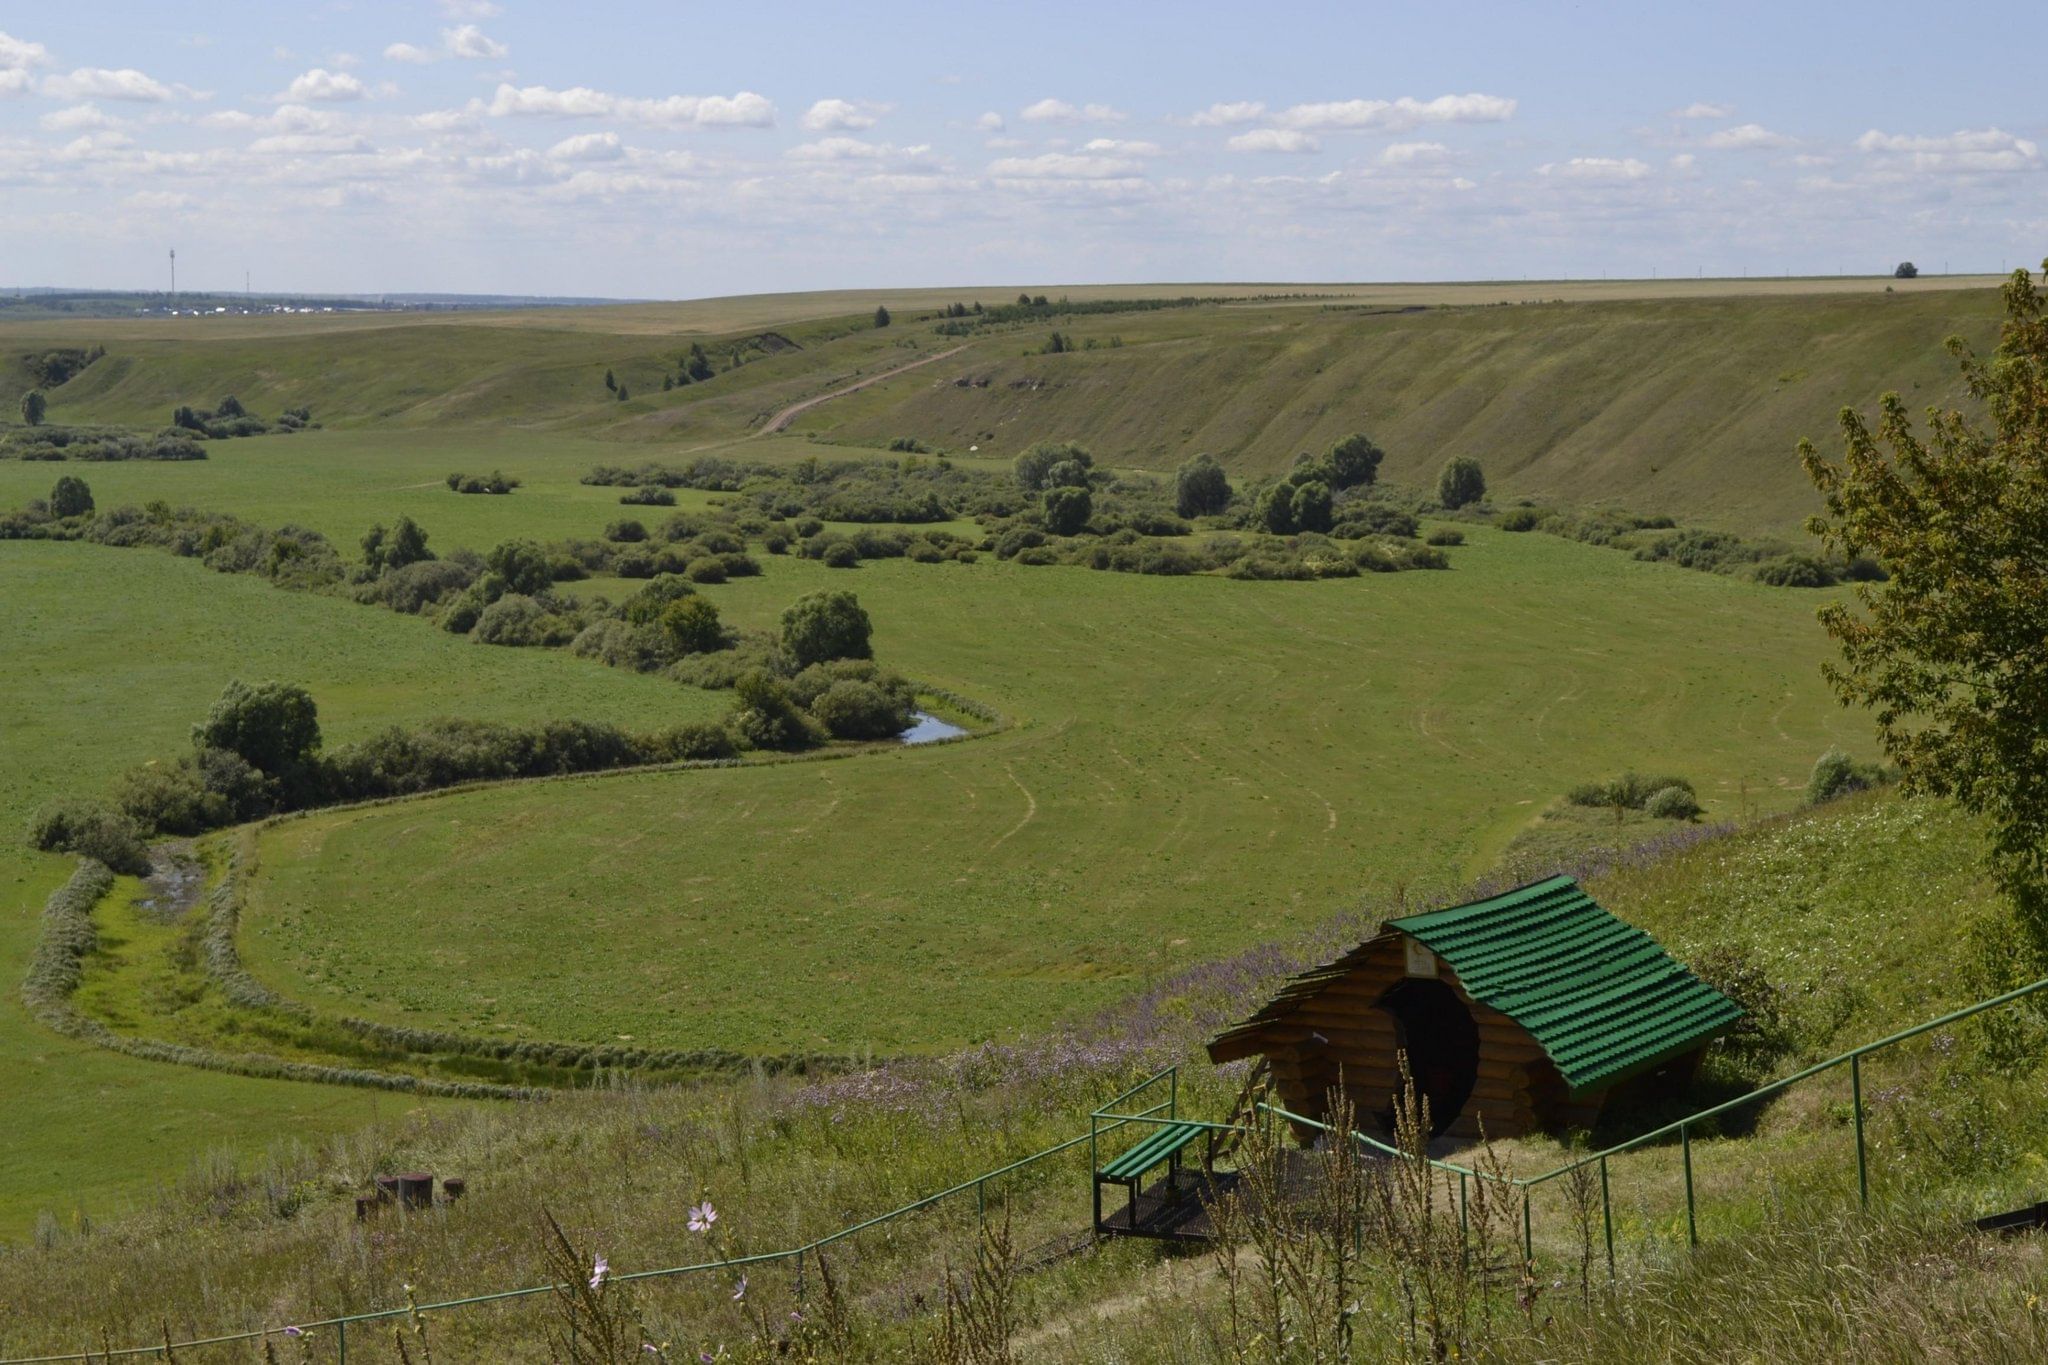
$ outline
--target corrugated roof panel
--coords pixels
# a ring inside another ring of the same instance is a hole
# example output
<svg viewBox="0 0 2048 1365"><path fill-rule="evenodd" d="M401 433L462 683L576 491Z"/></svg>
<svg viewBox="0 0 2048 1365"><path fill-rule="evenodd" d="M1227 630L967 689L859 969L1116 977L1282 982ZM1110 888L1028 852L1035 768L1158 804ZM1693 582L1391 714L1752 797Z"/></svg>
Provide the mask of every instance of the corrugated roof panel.
<svg viewBox="0 0 2048 1365"><path fill-rule="evenodd" d="M1458 907L1389 921L1387 927L1413 936L1446 961L1470 997L1513 1018L1533 1035L1574 1091L1591 1088L1686 1052L1728 1028L1743 1015L1738 1006L1689 972L1643 932L1625 924L1593 901L1571 877L1557 876Z"/></svg>

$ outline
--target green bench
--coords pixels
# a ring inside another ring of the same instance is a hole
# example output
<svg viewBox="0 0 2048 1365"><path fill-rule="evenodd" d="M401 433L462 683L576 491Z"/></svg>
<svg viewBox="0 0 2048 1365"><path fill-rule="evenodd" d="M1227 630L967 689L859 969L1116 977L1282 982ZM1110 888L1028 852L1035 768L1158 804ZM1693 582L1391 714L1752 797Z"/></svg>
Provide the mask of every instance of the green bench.
<svg viewBox="0 0 2048 1365"><path fill-rule="evenodd" d="M1137 1226L1137 1201L1143 1179L1149 1171L1164 1163L1169 1167L1168 1186L1170 1196L1178 1194L1176 1180L1183 1152L1199 1138L1207 1134L1213 1151L1215 1131L1209 1124L1168 1121L1146 1125L1149 1130L1137 1143L1119 1155L1100 1165L1095 1173L1094 1202L1095 1225L1103 1229L1102 1186L1106 1183L1123 1185L1128 1193L1127 1225L1134 1231Z"/></svg>

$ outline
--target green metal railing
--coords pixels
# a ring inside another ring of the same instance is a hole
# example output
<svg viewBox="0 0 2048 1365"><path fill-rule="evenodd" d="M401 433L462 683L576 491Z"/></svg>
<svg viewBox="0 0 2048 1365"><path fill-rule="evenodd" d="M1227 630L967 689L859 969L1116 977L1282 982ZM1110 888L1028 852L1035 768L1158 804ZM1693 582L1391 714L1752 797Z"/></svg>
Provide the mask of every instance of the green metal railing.
<svg viewBox="0 0 2048 1365"><path fill-rule="evenodd" d="M802 1292L807 1259L829 1246L971 1191L975 1194L978 1218L986 1213L988 1187L992 1182L1087 1143L1093 1144L1094 1133L1082 1133L908 1204L791 1248L719 1260L612 1275L611 1280L626 1282L666 1279L777 1262L793 1262L798 1294ZM337 1365L348 1365L349 1329L554 1293L568 1286L546 1284L430 1303L338 1316L289 1324L303 1335L333 1331ZM166 1358L169 1353L281 1336L286 1328L281 1326L150 1345L1 1359L0 1365L55 1365L59 1362L89 1362L139 1358Z"/></svg>
<svg viewBox="0 0 2048 1365"><path fill-rule="evenodd" d="M1518 1192L1521 1198L1524 1259L1535 1258L1530 1191L1593 1165L1598 1167L1603 1230L1609 1275L1615 1272L1613 1211L1609 1171L1610 1159L1677 1135L1680 1144L1688 1246L1699 1245L1699 1223L1691 1137L1695 1127L1846 1065L1849 1071L1859 1207L1869 1208L1870 1182L1862 1081L1863 1060L1914 1038L2048 990L2048 977L2025 986L1978 1002L1863 1045L1741 1095L1599 1151L1589 1153L1535 1176L1495 1178L1468 1167L1430 1157L1428 1165L1459 1177L1461 1222L1465 1216L1467 1180L1488 1179ZM1263 1103L1260 1109L1290 1122L1326 1132L1334 1131L1328 1124ZM1353 1131L1351 1140L1384 1154L1405 1157L1409 1155L1369 1135Z"/></svg>
<svg viewBox="0 0 2048 1365"><path fill-rule="evenodd" d="M1614 1233L1609 1160L1676 1134L1680 1140L1689 1245L1698 1246L1698 1215L1693 1175L1692 1130L1698 1125L1841 1067L1849 1068L1860 1205L1868 1208L1870 1189L1862 1088L1862 1060L1919 1036L2048 990L2048 977L1861 1046L1732 1099L1532 1177L1495 1177L1458 1163L1427 1157L1429 1166L1458 1178L1461 1227L1466 1220L1469 1181L1491 1180L1520 1194L1524 1260L1535 1258L1530 1191L1578 1170L1597 1165L1608 1268L1614 1273ZM985 1214L988 1185L999 1179L1087 1143L1092 1174L1100 1168L1100 1137L1130 1124L1196 1123L1212 1131L1245 1131L1237 1125L1178 1119L1178 1067L1170 1067L1137 1084L1090 1113L1090 1130L893 1210L785 1250L616 1275L621 1282L663 1279L778 1262L793 1262L799 1294L802 1290L807 1259L826 1247L973 1190L979 1214ZM302 1333L334 1331L339 1365L347 1365L348 1328L554 1293L563 1286L549 1284L426 1304L344 1315L294 1324ZM35 1365L165 1356L170 1352L263 1339L283 1332L277 1327L162 1344L2 1359L0 1365ZM1304 1127L1334 1133L1328 1124L1261 1101L1257 1111ZM1349 1139L1383 1155L1406 1158L1409 1154L1375 1137L1354 1131ZM1115 1107L1146 1094L1164 1082L1166 1099L1124 1112Z"/></svg>

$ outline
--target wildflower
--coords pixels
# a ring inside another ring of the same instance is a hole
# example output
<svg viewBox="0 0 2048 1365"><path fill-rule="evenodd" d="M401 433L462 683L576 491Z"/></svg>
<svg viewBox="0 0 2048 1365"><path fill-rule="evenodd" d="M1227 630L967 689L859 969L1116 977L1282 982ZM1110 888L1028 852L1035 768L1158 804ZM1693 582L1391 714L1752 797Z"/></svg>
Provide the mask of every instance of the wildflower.
<svg viewBox="0 0 2048 1365"><path fill-rule="evenodd" d="M609 1264L607 1258L602 1254L598 1254L594 1261L593 1272L589 1281L590 1290L596 1291L602 1288L609 1276Z"/></svg>
<svg viewBox="0 0 2048 1365"><path fill-rule="evenodd" d="M288 1338L297 1338L304 1335L303 1331L300 1327L294 1326L288 1326L283 1329L283 1335Z"/></svg>
<svg viewBox="0 0 2048 1365"><path fill-rule="evenodd" d="M742 1274L731 1297L735 1301L743 1301L748 1285L748 1281L746 1276Z"/></svg>
<svg viewBox="0 0 2048 1365"><path fill-rule="evenodd" d="M690 1231L697 1233L707 1232L719 1216L708 1199L700 1204L691 1208L688 1214L688 1227Z"/></svg>

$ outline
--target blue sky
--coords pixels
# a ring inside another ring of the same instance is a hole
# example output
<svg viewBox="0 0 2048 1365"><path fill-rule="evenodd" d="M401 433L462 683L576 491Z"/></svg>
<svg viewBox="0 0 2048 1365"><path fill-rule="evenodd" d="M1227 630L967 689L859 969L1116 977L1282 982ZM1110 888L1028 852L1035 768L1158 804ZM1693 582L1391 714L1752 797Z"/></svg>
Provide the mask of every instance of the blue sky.
<svg viewBox="0 0 2048 1365"><path fill-rule="evenodd" d="M1358 280L1874 272L1910 257L1927 270L1999 270L2048 256L2048 99L2018 58L2038 44L2038 7L1859 4L1412 5L1100 4L542 4L519 0L413 0L409 3L93 4L0 10L0 283L157 288L173 245L186 287L348 291L430 290L670 297L831 287L1136 280Z"/></svg>

